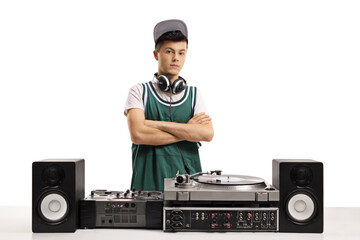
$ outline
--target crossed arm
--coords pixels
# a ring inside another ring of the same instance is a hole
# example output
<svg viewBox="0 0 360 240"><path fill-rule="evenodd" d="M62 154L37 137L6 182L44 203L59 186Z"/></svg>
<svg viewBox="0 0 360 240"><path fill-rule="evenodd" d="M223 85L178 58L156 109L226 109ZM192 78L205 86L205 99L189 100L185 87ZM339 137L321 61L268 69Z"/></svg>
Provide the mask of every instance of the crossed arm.
<svg viewBox="0 0 360 240"><path fill-rule="evenodd" d="M197 114L186 123L180 123L161 121L157 121L145 120L145 118L143 110L134 108L129 110L127 114L128 124L129 129L132 142L136 144L147 145L165 145L185 140L190 142L211 141L214 134L211 118L204 113Z"/></svg>

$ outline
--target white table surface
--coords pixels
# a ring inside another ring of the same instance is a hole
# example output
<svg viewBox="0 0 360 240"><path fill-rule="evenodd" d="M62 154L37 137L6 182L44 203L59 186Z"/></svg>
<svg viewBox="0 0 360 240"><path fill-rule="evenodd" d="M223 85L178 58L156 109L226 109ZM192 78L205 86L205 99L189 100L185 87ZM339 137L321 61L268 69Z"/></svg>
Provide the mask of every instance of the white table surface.
<svg viewBox="0 0 360 240"><path fill-rule="evenodd" d="M182 232L170 233L159 230L135 229L96 229L86 230L80 229L73 233L32 233L31 222L31 206L0 206L0 240L24 240L28 239L43 240L47 239L58 240L64 239L69 240L75 239L79 240L106 239L144 239L157 240L180 239L184 240L193 239L205 239L209 240L214 239L226 238L226 240L234 239L259 240L277 239L282 240L297 240L303 239L320 240L324 239L329 240L333 239L340 240L360 240L360 208L325 208L325 225L323 234L275 233L271 232L265 233L227 232L223 233L195 232Z"/></svg>

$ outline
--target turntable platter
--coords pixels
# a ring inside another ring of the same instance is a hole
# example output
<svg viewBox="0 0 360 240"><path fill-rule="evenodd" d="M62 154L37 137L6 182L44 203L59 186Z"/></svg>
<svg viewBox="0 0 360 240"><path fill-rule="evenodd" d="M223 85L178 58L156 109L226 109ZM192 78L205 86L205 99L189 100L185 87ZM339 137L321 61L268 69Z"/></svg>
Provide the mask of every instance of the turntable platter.
<svg viewBox="0 0 360 240"><path fill-rule="evenodd" d="M209 184L218 185L230 185L234 186L245 185L261 185L265 184L265 180L257 177L241 175L202 175L197 177L193 179L199 183Z"/></svg>

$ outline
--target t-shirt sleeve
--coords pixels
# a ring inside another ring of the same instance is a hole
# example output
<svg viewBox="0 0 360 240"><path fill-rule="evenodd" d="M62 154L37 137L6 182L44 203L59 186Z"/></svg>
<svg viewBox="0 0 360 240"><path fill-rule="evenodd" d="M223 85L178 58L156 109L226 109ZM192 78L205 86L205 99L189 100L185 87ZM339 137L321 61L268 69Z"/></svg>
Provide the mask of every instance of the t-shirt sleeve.
<svg viewBox="0 0 360 240"><path fill-rule="evenodd" d="M201 91L197 88L196 100L194 110L194 115L199 114L197 113L206 112L204 113L209 114L206 107L205 102L201 94Z"/></svg>
<svg viewBox="0 0 360 240"><path fill-rule="evenodd" d="M129 91L127 99L125 105L124 115L127 116L127 113L129 109L137 108L140 109L144 110L144 107L142 98L143 92L143 87L141 83L134 85Z"/></svg>

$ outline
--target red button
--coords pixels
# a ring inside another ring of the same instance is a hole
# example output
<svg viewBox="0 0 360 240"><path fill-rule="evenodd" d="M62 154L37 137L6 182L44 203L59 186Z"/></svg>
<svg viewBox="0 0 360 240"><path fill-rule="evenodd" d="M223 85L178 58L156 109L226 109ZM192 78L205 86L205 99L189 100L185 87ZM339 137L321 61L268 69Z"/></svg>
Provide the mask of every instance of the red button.
<svg viewBox="0 0 360 240"><path fill-rule="evenodd" d="M253 216L251 215L253 214L249 213L247 214L248 218L251 218Z"/></svg>
<svg viewBox="0 0 360 240"><path fill-rule="evenodd" d="M228 213L227 216L227 218L230 218L231 216L232 215Z"/></svg>
<svg viewBox="0 0 360 240"><path fill-rule="evenodd" d="M211 224L211 228L214 229L215 228L215 224Z"/></svg>
<svg viewBox="0 0 360 240"><path fill-rule="evenodd" d="M211 218L215 218L215 214L213 212L211 215Z"/></svg>

